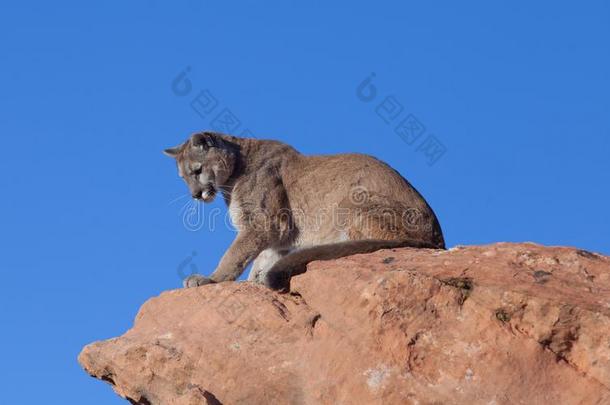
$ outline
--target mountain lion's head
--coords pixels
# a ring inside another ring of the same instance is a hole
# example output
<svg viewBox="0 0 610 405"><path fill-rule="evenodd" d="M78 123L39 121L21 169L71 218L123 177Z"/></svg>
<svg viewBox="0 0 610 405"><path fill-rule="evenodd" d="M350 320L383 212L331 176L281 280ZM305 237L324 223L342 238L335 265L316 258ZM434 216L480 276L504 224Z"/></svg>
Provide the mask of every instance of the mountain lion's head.
<svg viewBox="0 0 610 405"><path fill-rule="evenodd" d="M178 146L164 150L165 154L176 159L179 175L187 184L193 198L207 202L211 202L227 181L233 172L235 164L235 151L217 134L210 132L192 134L190 139Z"/></svg>

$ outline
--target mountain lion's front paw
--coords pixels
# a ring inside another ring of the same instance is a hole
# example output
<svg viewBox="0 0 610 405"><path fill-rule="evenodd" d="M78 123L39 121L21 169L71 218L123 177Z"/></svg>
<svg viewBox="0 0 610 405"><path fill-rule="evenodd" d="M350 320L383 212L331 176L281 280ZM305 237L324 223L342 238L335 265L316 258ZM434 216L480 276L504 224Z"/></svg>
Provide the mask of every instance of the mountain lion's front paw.
<svg viewBox="0 0 610 405"><path fill-rule="evenodd" d="M200 286L212 283L214 283L215 282L211 279L207 277L198 274L194 274L189 276L183 280L183 286L184 288L188 288Z"/></svg>

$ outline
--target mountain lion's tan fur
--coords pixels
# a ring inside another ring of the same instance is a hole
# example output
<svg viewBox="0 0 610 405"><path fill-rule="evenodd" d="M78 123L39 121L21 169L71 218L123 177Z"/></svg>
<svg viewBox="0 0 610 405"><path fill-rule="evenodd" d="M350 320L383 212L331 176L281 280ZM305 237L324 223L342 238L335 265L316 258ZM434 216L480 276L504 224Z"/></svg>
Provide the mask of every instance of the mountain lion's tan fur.
<svg viewBox="0 0 610 405"><path fill-rule="evenodd" d="M186 287L237 279L249 264L254 261L249 279L264 283L273 288L285 288L292 272L302 272L306 263L317 258L326 259L388 247L407 246L444 249L444 240L439 223L432 210L420 194L397 172L386 164L370 156L359 154L304 156L290 146L277 141L241 138L210 132L196 133L181 146L164 150L166 154L176 158L179 174L187 183L194 198L209 202L220 191L228 205L232 220L238 229L237 236L210 277L194 275L185 280Z"/></svg>

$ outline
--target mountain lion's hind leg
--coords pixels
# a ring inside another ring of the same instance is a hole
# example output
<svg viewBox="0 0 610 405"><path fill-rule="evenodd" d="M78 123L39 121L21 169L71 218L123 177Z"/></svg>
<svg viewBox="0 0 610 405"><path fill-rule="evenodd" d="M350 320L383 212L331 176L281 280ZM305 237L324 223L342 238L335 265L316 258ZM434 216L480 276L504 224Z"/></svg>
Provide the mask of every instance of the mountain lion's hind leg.
<svg viewBox="0 0 610 405"><path fill-rule="evenodd" d="M264 278L267 272L275 263L289 252L288 250L284 250L280 251L275 249L270 249L263 250L254 261L248 277L248 281L253 281L259 283L263 283Z"/></svg>

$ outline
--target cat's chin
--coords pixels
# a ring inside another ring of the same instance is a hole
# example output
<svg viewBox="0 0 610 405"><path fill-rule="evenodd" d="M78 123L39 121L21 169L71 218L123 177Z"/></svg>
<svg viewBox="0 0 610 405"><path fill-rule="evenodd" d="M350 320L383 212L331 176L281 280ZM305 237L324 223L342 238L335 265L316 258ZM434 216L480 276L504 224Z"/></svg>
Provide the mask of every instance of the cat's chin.
<svg viewBox="0 0 610 405"><path fill-rule="evenodd" d="M208 203L213 201L216 195L216 190L213 188L210 189L202 192L201 197L201 198L204 202Z"/></svg>

